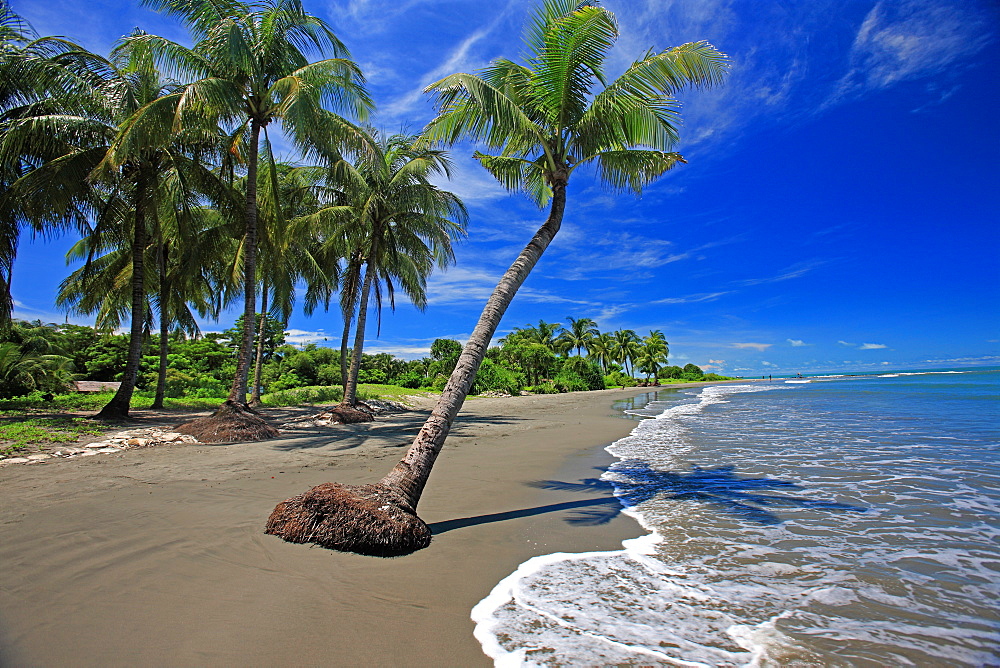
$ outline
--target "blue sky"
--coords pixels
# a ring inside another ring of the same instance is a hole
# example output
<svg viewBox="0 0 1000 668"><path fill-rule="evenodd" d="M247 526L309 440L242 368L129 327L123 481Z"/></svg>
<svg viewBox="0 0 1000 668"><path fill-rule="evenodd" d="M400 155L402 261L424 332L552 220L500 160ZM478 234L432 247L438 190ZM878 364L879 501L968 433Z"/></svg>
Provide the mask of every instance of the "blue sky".
<svg viewBox="0 0 1000 668"><path fill-rule="evenodd" d="M735 64L726 87L683 93L682 152L689 161L648 188L641 199L608 191L583 170L574 175L564 227L512 304L497 334L531 323L592 317L602 329L662 330L670 342L672 363L692 363L739 375L1000 364L1000 172L998 168L1000 87L1000 9L987 0L605 0L620 22L622 35L608 66L614 76L645 51L705 38L730 55ZM495 57L519 58L521 28L534 3L523 0L304 0L307 10L328 20L362 66L380 110L374 124L387 130L419 130L434 114L422 87L449 73L479 69ZM370 330L365 352L387 351L410 358L426 355L433 338L467 338L493 285L545 216L523 196L504 192L471 158L472 145L453 147L456 174L447 187L462 196L471 210L469 237L457 250L457 266L431 277L425 313L405 303L384 314L381 335ZM42 34L63 34L102 54L134 26L185 42L187 34L176 23L127 1L12 0L12 6ZM62 256L72 240L24 241L14 273L15 316L63 322L52 300L58 283L69 271ZM334 311L306 318L298 312L289 323L290 339L339 345L340 319ZM206 330L229 327L236 314L229 314Z"/></svg>

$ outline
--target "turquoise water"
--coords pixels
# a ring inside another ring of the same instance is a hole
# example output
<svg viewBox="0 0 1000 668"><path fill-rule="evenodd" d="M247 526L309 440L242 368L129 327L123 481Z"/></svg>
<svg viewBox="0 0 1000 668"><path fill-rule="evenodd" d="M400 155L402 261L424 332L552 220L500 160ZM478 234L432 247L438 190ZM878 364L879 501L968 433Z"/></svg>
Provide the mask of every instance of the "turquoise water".
<svg viewBox="0 0 1000 668"><path fill-rule="evenodd" d="M477 637L498 665L875 666L1000 666L1000 371L965 371L893 373L858 377L836 376L710 387L648 396L628 411L642 418L631 435L607 448L620 461L595 480L549 482L566 489L612 486L624 509L651 532L614 552L546 555L524 563L473 610ZM569 521L601 521L598 513Z"/></svg>

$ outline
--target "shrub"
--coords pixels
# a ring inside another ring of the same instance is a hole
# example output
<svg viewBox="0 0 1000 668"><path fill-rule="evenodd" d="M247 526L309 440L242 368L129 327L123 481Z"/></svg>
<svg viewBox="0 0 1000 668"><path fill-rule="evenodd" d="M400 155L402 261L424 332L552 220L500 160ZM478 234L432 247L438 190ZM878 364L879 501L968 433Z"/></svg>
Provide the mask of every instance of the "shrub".
<svg viewBox="0 0 1000 668"><path fill-rule="evenodd" d="M683 369L678 366L667 366L662 369L659 374L659 378L670 379L680 379L683 373Z"/></svg>
<svg viewBox="0 0 1000 668"><path fill-rule="evenodd" d="M547 381L527 388L528 391L535 394L554 394L559 393L559 389L551 382Z"/></svg>
<svg viewBox="0 0 1000 668"><path fill-rule="evenodd" d="M471 389L471 393L476 395L488 392L500 392L512 395L518 395L524 380L516 373L498 364L487 358L483 360Z"/></svg>
<svg viewBox="0 0 1000 668"><path fill-rule="evenodd" d="M589 389L585 381L578 375L571 371L560 371L552 381L556 388L561 392L565 392L584 391Z"/></svg>
<svg viewBox="0 0 1000 668"><path fill-rule="evenodd" d="M584 390L598 390L605 389L606 385L600 369L597 364L583 357L576 356L568 358L564 363L561 372L567 372L572 373L581 379L585 385Z"/></svg>
<svg viewBox="0 0 1000 668"><path fill-rule="evenodd" d="M278 378L269 383L269 389L273 392L278 392L294 388L307 386L307 381L294 371L289 371L284 373Z"/></svg>
<svg viewBox="0 0 1000 668"><path fill-rule="evenodd" d="M437 392L442 392L450 376L440 373L433 378L433 381L430 387Z"/></svg>
<svg viewBox="0 0 1000 668"><path fill-rule="evenodd" d="M695 364L689 363L684 366L682 370L684 374L689 374L694 375L699 377L704 375L702 369Z"/></svg>
<svg viewBox="0 0 1000 668"><path fill-rule="evenodd" d="M358 383L369 384L386 384L388 379L386 373L380 369L364 369L359 370L358 379Z"/></svg>
<svg viewBox="0 0 1000 668"><path fill-rule="evenodd" d="M409 371L402 374L393 380L392 384L405 388L414 389L421 387L426 378L422 375L413 371Z"/></svg>
<svg viewBox="0 0 1000 668"><path fill-rule="evenodd" d="M340 401L342 396L343 389L339 386L305 386L272 392L262 396L261 400L265 405L274 406L284 406L304 404L329 403Z"/></svg>
<svg viewBox="0 0 1000 668"><path fill-rule="evenodd" d="M619 371L615 371L604 377L604 381L607 387L634 387L638 385L638 381L634 378Z"/></svg>

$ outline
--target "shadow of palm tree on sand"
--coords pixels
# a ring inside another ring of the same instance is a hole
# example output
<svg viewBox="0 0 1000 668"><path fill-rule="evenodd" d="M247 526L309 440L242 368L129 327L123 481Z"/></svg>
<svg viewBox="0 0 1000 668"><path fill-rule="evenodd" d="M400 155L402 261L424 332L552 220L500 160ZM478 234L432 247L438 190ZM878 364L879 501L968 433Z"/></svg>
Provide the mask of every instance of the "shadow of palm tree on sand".
<svg viewBox="0 0 1000 668"><path fill-rule="evenodd" d="M574 511L563 521L580 526L595 526L610 522L625 507L633 507L655 498L698 502L735 519L766 525L780 524L783 520L773 511L782 508L794 508L841 512L866 512L867 508L782 493L803 488L794 482L766 477L739 477L733 465L708 468L696 466L688 473L651 468L648 463L640 460L626 460L610 469L615 478L613 482L595 478L586 478L576 482L549 480L533 482L528 485L542 489L588 493L602 493L600 497L440 522L429 525L435 534L474 525L567 510Z"/></svg>

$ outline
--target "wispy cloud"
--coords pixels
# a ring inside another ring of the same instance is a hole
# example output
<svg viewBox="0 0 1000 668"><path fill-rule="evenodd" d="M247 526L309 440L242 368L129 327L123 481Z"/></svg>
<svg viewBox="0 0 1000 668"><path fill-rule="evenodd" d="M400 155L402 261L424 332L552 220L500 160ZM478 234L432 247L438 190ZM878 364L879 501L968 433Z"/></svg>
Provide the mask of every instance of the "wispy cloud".
<svg viewBox="0 0 1000 668"><path fill-rule="evenodd" d="M824 264L824 261L816 260L798 263L789 267L776 275L767 277L751 279L746 279L740 282L741 285L750 286L780 282L802 277L814 269Z"/></svg>
<svg viewBox="0 0 1000 668"><path fill-rule="evenodd" d="M502 272L458 266L432 275L428 282L427 292L428 304L484 303L492 293ZM548 291L523 286L518 292L517 298L520 303L540 303L594 305L591 301L570 298Z"/></svg>
<svg viewBox="0 0 1000 668"><path fill-rule="evenodd" d="M673 297L654 300L644 303L655 305L664 305L683 304L705 302L713 301L730 293L728 292L716 292L712 293L707 293L684 296L685 297Z"/></svg>
<svg viewBox="0 0 1000 668"><path fill-rule="evenodd" d="M684 125L681 150L687 154L709 157L731 151L732 138L747 128L801 122L848 100L856 99L904 81L931 75L966 60L990 40L990 22L996 19L989 2L970 0L881 0L864 16L856 20L841 0L811 0L805 2L710 0L632 0L612 6L623 26L623 37L613 63L619 71L648 48L662 48L683 42L706 39L731 56L733 65L725 87L700 91L682 91Z"/></svg>
<svg viewBox="0 0 1000 668"><path fill-rule="evenodd" d="M804 347L810 345L802 340L797 340L789 338L787 340L789 344L793 347Z"/></svg>
<svg viewBox="0 0 1000 668"><path fill-rule="evenodd" d="M770 348L773 344L766 343L744 342L737 343L731 343L729 347L737 349L749 349L759 351L757 352L762 352Z"/></svg>
<svg viewBox="0 0 1000 668"><path fill-rule="evenodd" d="M440 63L420 76L418 86L380 107L380 117L391 119L409 119L416 108L427 99L423 91L429 85L453 73L474 71L486 65L487 59L473 54L473 48L491 34L502 21L506 19L510 3L506 7L496 13L494 17L487 25L475 30L466 36Z"/></svg>
<svg viewBox="0 0 1000 668"><path fill-rule="evenodd" d="M839 340L837 343L843 346L852 347L857 345L856 343L844 341L845 340Z"/></svg>
<svg viewBox="0 0 1000 668"><path fill-rule="evenodd" d="M931 2L927 0L904 0L900 2L880 1L870 10L858 30L849 54L849 68L826 103L830 104L871 91L886 88L898 82L939 72L958 60L977 52L989 42L987 19L976 11L976 3L962 2Z"/></svg>
<svg viewBox="0 0 1000 668"><path fill-rule="evenodd" d="M888 347L887 345L878 343L862 343L858 350L869 350L884 349Z"/></svg>

